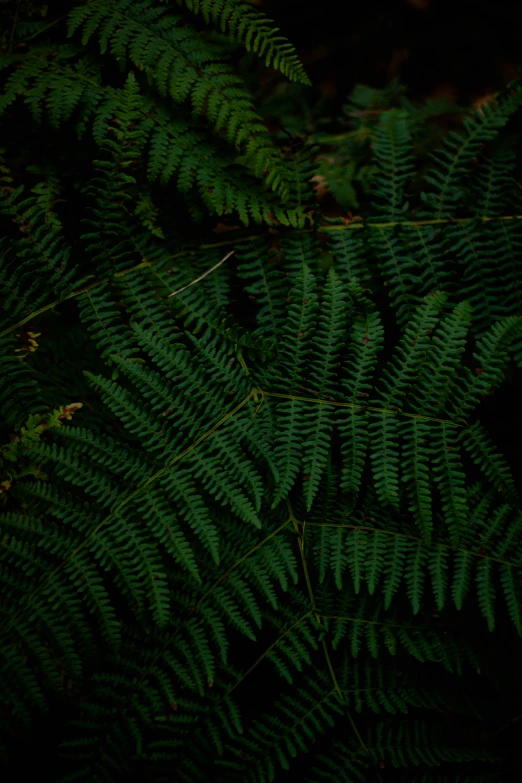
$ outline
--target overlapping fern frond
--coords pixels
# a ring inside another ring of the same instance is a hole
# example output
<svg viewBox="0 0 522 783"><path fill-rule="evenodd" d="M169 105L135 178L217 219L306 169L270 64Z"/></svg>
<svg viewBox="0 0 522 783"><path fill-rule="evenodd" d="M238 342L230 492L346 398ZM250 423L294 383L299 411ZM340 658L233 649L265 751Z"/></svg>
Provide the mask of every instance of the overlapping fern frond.
<svg viewBox="0 0 522 783"><path fill-rule="evenodd" d="M473 330L479 337L499 318L521 314L519 246L520 242L519 195L515 175L517 134L504 134L504 130L519 108L522 94L519 80L506 87L495 99L468 117L459 130L448 132L442 144L429 153L430 164L421 181L412 165L413 139L421 126L422 109L415 109L404 99L395 108L385 109L391 99L384 92L380 95L360 93L364 97L362 113L381 115L347 135L353 147L352 157L371 170L369 189L374 208L363 223L360 216L330 220L327 228L331 250L336 261L349 277L355 277L372 286L383 280L398 318L403 324L423 297L435 290L447 293L453 303L467 298L473 308ZM519 363L520 341L514 340L512 350ZM342 148L343 138L337 144Z"/></svg>
<svg viewBox="0 0 522 783"><path fill-rule="evenodd" d="M185 15L173 16L171 3L123 0L99 0L81 4L72 4L67 19L67 34L72 43L32 42L28 50L23 42L19 51L2 55L0 67L8 71L0 107L4 112L21 96L38 123L46 118L54 128L73 120L81 138L91 124L95 141L101 144L107 135L107 123L129 96L111 80L105 81L100 74L110 55L112 66L138 80L134 88L135 136L141 140L137 151L147 155L149 179L166 183L175 175L181 192L188 195L194 190L198 197L193 206L193 216L201 215L201 202L212 211L222 214L237 211L245 224L252 218L259 222L271 218L285 224L303 224L303 215L288 204L292 172L274 145L245 85L227 61L228 51L224 45L206 40L189 22ZM291 78L307 81L290 44L266 24L260 25L263 14L234 3L187 4L189 8L202 12L206 20L219 23ZM212 127L212 133L226 140L237 153L228 152L225 144L210 141L202 124ZM170 102L191 107L172 112Z"/></svg>

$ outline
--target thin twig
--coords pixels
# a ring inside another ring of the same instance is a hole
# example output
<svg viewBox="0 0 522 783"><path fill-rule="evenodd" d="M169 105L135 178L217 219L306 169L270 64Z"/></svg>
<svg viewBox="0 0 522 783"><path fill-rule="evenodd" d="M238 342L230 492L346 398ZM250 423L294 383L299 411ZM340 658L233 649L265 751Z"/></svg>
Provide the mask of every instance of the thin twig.
<svg viewBox="0 0 522 783"><path fill-rule="evenodd" d="M20 0L17 0L16 6L13 19L13 22L10 33L8 45L8 52L11 52L15 32L18 20L19 8L20 4Z"/></svg>
<svg viewBox="0 0 522 783"><path fill-rule="evenodd" d="M214 271L226 261L229 257L233 255L235 251L232 250L220 261L215 265L190 283L174 292L170 294L167 298L170 298L184 291L199 282Z"/></svg>
<svg viewBox="0 0 522 783"><path fill-rule="evenodd" d="M377 224L368 224L363 221L340 225L322 225L318 230L322 232L330 232L368 228L375 228L379 229L403 225L408 226L417 226L437 224L470 222L476 218L464 218L462 219L445 219L414 221L405 221ZM0 338L31 321L38 316L58 306L61 302L80 295L101 285L112 278L107 277L69 294L61 300L56 300L31 313L19 321L0 332ZM253 241L263 236L263 234L255 234L247 237L241 236L237 237L231 236L225 241L214 243L202 244L197 247L184 250L170 256L168 260L194 255L201 251L237 242ZM123 277L133 271L155 266L154 262L146 260L125 270L112 274L114 278ZM522 220L522 215L506 215L505 216L485 217L481 218L481 222L515 220ZM310 233L317 229L303 229L302 233ZM180 289L169 296L173 296L185 289ZM211 273L217 267L213 267L206 274ZM226 256L219 264L223 262L230 256ZM195 284L200 278L189 285Z"/></svg>

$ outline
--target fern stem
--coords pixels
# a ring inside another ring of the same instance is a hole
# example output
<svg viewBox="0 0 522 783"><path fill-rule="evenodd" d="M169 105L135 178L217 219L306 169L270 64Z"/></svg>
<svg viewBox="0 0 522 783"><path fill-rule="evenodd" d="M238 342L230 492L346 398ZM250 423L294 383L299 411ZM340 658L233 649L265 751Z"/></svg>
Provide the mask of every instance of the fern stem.
<svg viewBox="0 0 522 783"><path fill-rule="evenodd" d="M314 614L318 625L323 627L326 633L326 629L322 624L321 619L322 615L317 610L312 586L308 570L304 547L305 543L305 522L300 522L295 516L290 501L286 498L289 514L295 530L299 538L299 548L303 570L312 608L311 610ZM346 703L345 697L338 683L336 675L332 665L326 641L323 636L321 642L326 661L334 687L339 699L342 703ZM367 753L369 752L361 736L349 711L346 709L346 714L353 730L362 749Z"/></svg>
<svg viewBox="0 0 522 783"><path fill-rule="evenodd" d="M34 39L51 28L55 26L68 17L68 14L64 14L45 26L39 29L34 34L27 37L23 39L20 43L26 43Z"/></svg>
<svg viewBox="0 0 522 783"><path fill-rule="evenodd" d="M357 530L366 531L372 533L378 532L387 535L402 538L421 543L426 543L424 538L381 528L374 528L366 526L331 523L315 522L307 522L308 525L316 527L330 527L340 529ZM516 568L520 568L520 563L508 561L468 549L460 547L454 547L450 544L442 542L431 543L431 548L438 547L448 549L455 553L460 552L469 554L477 558L507 566Z"/></svg>
<svg viewBox="0 0 522 783"><path fill-rule="evenodd" d="M422 628L429 630L430 626L408 625L397 623L391 623L373 620L369 620L365 618L355 617L349 615L337 614L320 614L321 617L327 619L337 619L346 620L355 623L362 623L366 625L375 625L383 627L398 628L407 628L413 630L418 630Z"/></svg>
<svg viewBox="0 0 522 783"><path fill-rule="evenodd" d="M375 228L379 229L400 226L416 226L442 224L458 224L474 222L490 222L512 220L522 220L522 215L504 215L502 216L488 216L465 218L439 218L414 221L409 221L399 220L382 223L374 222L369 223L361 219L341 225L320 226L320 231L339 231L364 228Z"/></svg>
<svg viewBox="0 0 522 783"><path fill-rule="evenodd" d="M464 425L448 420L426 416L418 414L368 406L363 404L357 404L317 398L312 398L304 397L288 394L268 392L257 389L256 391L264 396L288 399L318 404L331 405L339 407L349 407L347 408L366 410L379 413L387 413L391 415L400 415L412 418L452 425L456 427L464 427Z"/></svg>
<svg viewBox="0 0 522 783"><path fill-rule="evenodd" d="M23 319L15 324L0 332L0 338L21 327L43 313L53 309L62 302L80 295L100 286L109 280L109 278L105 278L103 279L71 293L59 300L57 300L31 313Z"/></svg>
<svg viewBox="0 0 522 783"><path fill-rule="evenodd" d="M313 609L311 609L288 626L285 630L256 660L228 691L223 698L227 698L260 663L271 651L274 647L278 645L282 639L303 621L307 619L313 612Z"/></svg>
<svg viewBox="0 0 522 783"><path fill-rule="evenodd" d="M191 619L202 604L229 575L235 569L244 561L253 555L256 551L264 546L269 540L277 535L288 526L291 520L290 517L282 524L268 535L226 570L203 595L176 629L170 634L162 647L160 647L156 654L152 659L148 667L144 669L138 682L142 682L146 677L149 671L159 659L167 647L173 642L177 635L190 619ZM260 661L264 657L269 653L273 646L280 641L281 636L260 657L231 689L227 693L224 698L229 695ZM287 631L289 631L305 618L309 616L312 610L297 620Z"/></svg>

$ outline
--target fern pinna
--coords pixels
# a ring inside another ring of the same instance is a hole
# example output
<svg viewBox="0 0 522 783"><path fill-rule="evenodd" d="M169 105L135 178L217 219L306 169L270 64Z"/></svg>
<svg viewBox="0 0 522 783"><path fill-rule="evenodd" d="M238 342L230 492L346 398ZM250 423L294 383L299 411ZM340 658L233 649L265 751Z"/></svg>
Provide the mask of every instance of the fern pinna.
<svg viewBox="0 0 522 783"><path fill-rule="evenodd" d="M337 179L363 166L367 214L324 217L309 180L317 166L330 186L320 147L330 145L319 133L299 151L282 154L256 113L252 97L227 61L232 48L241 44L292 79L307 82L293 50L258 10L235 0L151 2L95 1L70 4L69 17L46 19L23 5L2 61L7 73L1 107L15 125L28 107L51 142L45 162L34 149L13 156L17 139L6 130L1 173L3 315L0 330L4 368L0 386L3 421L0 574L3 762L7 771L19 769L27 744L40 742L56 781L244 781L425 781L502 780L517 767L502 738L517 719L516 673L503 649L516 650L522 632L520 483L482 418L482 402L518 370L522 332L518 219L509 212L516 200L516 136L504 127L517 117L521 86L516 82L433 151L419 192L413 143L438 107L413 107L399 90L355 90L351 107L377 101L380 110L356 137L351 169L339 151ZM200 243L183 223L206 212L269 225ZM86 164L63 142L62 129L77 132L93 154ZM175 220L169 183L174 177L184 218Z"/></svg>

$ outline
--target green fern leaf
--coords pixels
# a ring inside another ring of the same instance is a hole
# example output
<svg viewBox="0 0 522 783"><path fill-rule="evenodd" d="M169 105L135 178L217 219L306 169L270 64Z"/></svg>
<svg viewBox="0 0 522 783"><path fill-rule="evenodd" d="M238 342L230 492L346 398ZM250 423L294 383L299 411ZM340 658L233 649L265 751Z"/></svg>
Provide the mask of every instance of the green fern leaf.
<svg viewBox="0 0 522 783"><path fill-rule="evenodd" d="M271 20L267 19L263 13L253 9L250 5L232 0L177 0L179 6L183 4L190 10L202 15L207 24L212 20L223 32L227 32L233 40L238 40L245 44L248 51L253 51L265 57L265 64L279 70L289 78L307 84L311 84L294 52L294 48L283 36L277 36L278 28L274 28Z"/></svg>

